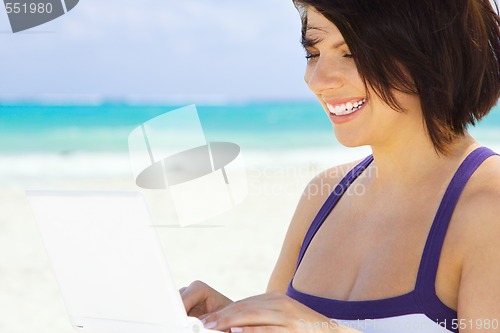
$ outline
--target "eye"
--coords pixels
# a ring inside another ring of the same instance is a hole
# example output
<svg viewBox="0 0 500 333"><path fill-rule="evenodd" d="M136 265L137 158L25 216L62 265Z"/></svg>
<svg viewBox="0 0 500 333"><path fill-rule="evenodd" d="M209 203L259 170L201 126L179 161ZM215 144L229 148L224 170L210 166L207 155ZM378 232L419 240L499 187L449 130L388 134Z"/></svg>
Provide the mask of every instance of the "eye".
<svg viewBox="0 0 500 333"><path fill-rule="evenodd" d="M316 51L318 50L313 50L309 48L305 48L305 57L309 63L310 59L311 60L318 58L320 55L320 53Z"/></svg>
<svg viewBox="0 0 500 333"><path fill-rule="evenodd" d="M352 59L353 57L354 56L350 53L346 53L342 56L345 58Z"/></svg>
<svg viewBox="0 0 500 333"><path fill-rule="evenodd" d="M306 61L310 61L310 60L318 58L321 55L317 54L313 54L313 53L306 52L306 56L304 57L308 60Z"/></svg>

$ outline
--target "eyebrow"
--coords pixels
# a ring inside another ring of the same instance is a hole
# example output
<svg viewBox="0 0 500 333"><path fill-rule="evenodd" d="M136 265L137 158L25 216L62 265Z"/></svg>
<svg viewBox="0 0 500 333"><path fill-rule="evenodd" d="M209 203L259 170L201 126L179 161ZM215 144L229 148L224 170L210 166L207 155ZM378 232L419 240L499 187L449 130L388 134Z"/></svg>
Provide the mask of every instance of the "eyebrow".
<svg viewBox="0 0 500 333"><path fill-rule="evenodd" d="M313 30L317 30L326 33L328 32L325 29L317 27L311 26L307 26L302 30L302 34L301 43L303 47L303 48L307 48L312 47L321 42L325 38L317 37L313 37L307 36L307 31ZM331 47L336 48L337 48L342 46L346 44L345 40L340 40L340 41L336 43Z"/></svg>
<svg viewBox="0 0 500 333"><path fill-rule="evenodd" d="M315 45L319 43L323 40L323 38L315 37L307 37L304 33L301 39L301 45L305 48L313 47Z"/></svg>

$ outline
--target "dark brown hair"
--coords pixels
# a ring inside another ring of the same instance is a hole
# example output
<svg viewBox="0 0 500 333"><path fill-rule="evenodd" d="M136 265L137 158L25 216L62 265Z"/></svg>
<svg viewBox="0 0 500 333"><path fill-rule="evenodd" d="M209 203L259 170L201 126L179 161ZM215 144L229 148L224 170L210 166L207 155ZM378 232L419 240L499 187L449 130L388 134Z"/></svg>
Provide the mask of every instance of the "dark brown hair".
<svg viewBox="0 0 500 333"><path fill-rule="evenodd" d="M473 125L487 114L498 101L500 88L500 22L496 0L419 0L292 0L301 14L303 26L302 37L304 41L307 24L306 6L311 6L337 26L354 57L358 71L366 86L370 86L390 106L399 111L404 111L394 98L393 89L419 95L426 127L436 150L441 153L446 153L447 144L463 134L469 124ZM491 4L495 1L496 11Z"/></svg>

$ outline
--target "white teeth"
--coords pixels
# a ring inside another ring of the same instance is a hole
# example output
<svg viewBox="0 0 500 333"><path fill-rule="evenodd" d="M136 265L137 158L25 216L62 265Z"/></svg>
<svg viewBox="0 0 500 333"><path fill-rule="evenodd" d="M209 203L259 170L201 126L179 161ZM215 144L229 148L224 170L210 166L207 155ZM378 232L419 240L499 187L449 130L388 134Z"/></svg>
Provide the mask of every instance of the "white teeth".
<svg viewBox="0 0 500 333"><path fill-rule="evenodd" d="M330 113L337 115L346 115L358 110L359 109L363 106L366 101L366 99L364 99L353 103L352 102L348 102L345 104L338 105L334 106L330 104L327 103L327 106Z"/></svg>
<svg viewBox="0 0 500 333"><path fill-rule="evenodd" d="M330 113L335 114L336 112L335 107L327 103L327 106Z"/></svg>

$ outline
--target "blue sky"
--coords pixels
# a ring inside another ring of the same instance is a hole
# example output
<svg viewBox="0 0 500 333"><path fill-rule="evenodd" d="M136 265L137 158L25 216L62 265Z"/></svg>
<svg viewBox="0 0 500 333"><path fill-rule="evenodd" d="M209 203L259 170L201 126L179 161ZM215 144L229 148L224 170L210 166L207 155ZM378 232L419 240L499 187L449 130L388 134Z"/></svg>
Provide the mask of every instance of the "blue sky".
<svg viewBox="0 0 500 333"><path fill-rule="evenodd" d="M300 20L290 0L257 0L249 1L227 0L139 0L80 0L79 4L67 14L51 22L24 32L12 35L5 10L0 9L0 99L82 99L91 101L103 98L118 100L168 100L188 102L211 101L227 101L313 99L303 81L305 59L299 43L300 31Z"/></svg>

